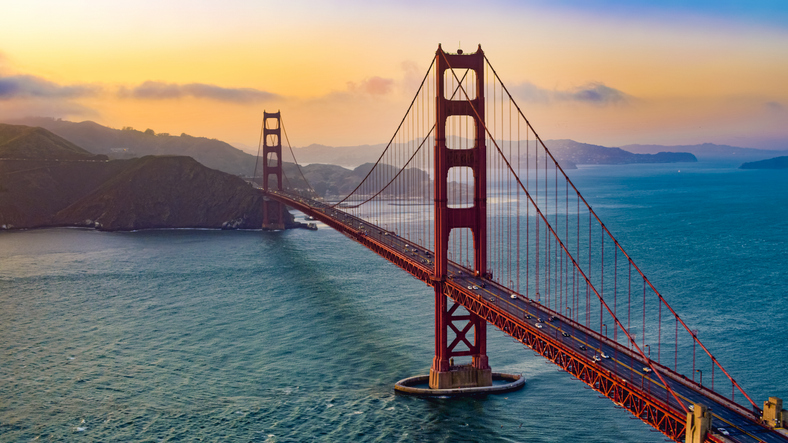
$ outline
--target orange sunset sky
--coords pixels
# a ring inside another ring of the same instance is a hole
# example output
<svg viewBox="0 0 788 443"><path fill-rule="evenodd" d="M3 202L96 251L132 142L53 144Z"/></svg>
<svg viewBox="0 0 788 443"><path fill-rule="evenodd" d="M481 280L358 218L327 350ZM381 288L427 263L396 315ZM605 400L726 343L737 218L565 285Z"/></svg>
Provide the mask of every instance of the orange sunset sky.
<svg viewBox="0 0 788 443"><path fill-rule="evenodd" d="M240 146L257 147L262 110L282 111L290 140L296 147L317 143L335 146L384 143L392 136L437 48L472 51L479 44L543 139L568 138L612 147L632 143L687 144L710 142L743 146L788 149L788 7L784 1L597 1L593 0L453 2L406 1L253 1L249 0L197 1L4 1L0 23L0 122L27 116L50 116L74 121L91 120L104 125L217 138ZM589 99L586 90L601 92Z"/></svg>

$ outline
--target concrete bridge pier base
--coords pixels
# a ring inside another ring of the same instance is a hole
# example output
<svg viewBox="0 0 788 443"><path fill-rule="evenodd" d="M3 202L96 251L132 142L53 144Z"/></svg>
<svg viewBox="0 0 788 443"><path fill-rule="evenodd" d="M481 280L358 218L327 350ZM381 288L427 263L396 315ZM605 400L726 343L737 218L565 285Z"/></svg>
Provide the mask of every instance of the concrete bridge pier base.
<svg viewBox="0 0 788 443"><path fill-rule="evenodd" d="M285 208L281 203L271 200L266 195L263 199L263 217L262 230L284 230L285 228L284 219L285 221L284 214ZM274 217L271 217L273 213Z"/></svg>
<svg viewBox="0 0 788 443"><path fill-rule="evenodd" d="M476 368L469 364L465 365L451 365L447 371L437 371L431 368L430 372L429 385L431 389L448 389L492 386L492 371L490 368L482 369Z"/></svg>
<svg viewBox="0 0 788 443"><path fill-rule="evenodd" d="M702 443L706 441L707 434L711 428L712 418L711 411L705 406L696 402L693 406L693 410L687 413L687 419L685 435L685 443Z"/></svg>

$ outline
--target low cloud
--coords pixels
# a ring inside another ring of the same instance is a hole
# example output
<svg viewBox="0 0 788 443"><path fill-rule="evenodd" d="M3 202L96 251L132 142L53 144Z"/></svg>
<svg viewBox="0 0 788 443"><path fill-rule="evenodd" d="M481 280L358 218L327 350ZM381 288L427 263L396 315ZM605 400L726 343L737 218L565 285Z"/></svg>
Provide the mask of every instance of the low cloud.
<svg viewBox="0 0 788 443"><path fill-rule="evenodd" d="M103 88L97 85L81 84L63 86L36 76L26 75L17 75L13 76L0 77L0 100L7 100L17 98L63 98L68 99L92 96L99 94Z"/></svg>
<svg viewBox="0 0 788 443"><path fill-rule="evenodd" d="M9 121L23 117L29 116L33 117L38 116L43 116L68 119L73 118L91 118L93 119L100 118L101 114L96 110L68 100L58 100L37 98L12 102L6 105L0 106L0 121Z"/></svg>
<svg viewBox="0 0 788 443"><path fill-rule="evenodd" d="M147 81L133 88L121 88L119 95L124 98L129 97L148 100L157 100L178 99L188 97L236 103L250 103L270 101L280 97L276 94L251 88L226 88L214 85L199 83L182 84Z"/></svg>
<svg viewBox="0 0 788 443"><path fill-rule="evenodd" d="M385 95L391 92L394 86L394 80L380 77L378 75L370 78L365 79L359 83L352 82L348 82L348 91L376 96Z"/></svg>
<svg viewBox="0 0 788 443"><path fill-rule="evenodd" d="M516 85L511 88L512 92L516 99L524 100L525 102L536 103L550 103L555 92L550 90L539 87L530 82L526 82Z"/></svg>
<svg viewBox="0 0 788 443"><path fill-rule="evenodd" d="M600 105L615 104L625 102L631 97L617 89L611 88L601 83L590 83L566 92L557 92L558 96L564 100L575 101Z"/></svg>
<svg viewBox="0 0 788 443"><path fill-rule="evenodd" d="M765 102L764 106L766 110L772 113L778 114L782 113L786 111L786 108L780 103L775 101L771 101L766 103Z"/></svg>
<svg viewBox="0 0 788 443"><path fill-rule="evenodd" d="M577 102L602 106L627 103L633 99L633 97L617 89L606 86L602 83L596 82L588 83L582 86L566 90L552 90L540 87L529 82L525 82L513 87L512 92L515 97L527 102L547 104L557 102Z"/></svg>

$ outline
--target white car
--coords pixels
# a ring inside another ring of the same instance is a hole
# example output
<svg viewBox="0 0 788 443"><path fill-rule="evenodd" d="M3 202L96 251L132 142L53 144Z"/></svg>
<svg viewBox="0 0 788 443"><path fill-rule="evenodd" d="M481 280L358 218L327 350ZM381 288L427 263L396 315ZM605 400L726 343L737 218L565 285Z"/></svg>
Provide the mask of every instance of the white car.
<svg viewBox="0 0 788 443"><path fill-rule="evenodd" d="M605 352L600 352L601 357L605 359L610 359L610 356L604 353Z"/></svg>
<svg viewBox="0 0 788 443"><path fill-rule="evenodd" d="M717 431L721 434L725 436L729 436L730 434L726 429L722 428L717 428Z"/></svg>
<svg viewBox="0 0 788 443"><path fill-rule="evenodd" d="M645 373L650 373L652 372L651 368L647 367L643 367L642 370ZM693 405L690 405L690 410L692 410Z"/></svg>
<svg viewBox="0 0 788 443"><path fill-rule="evenodd" d="M516 294L512 293L510 296L511 299L516 299L518 298Z"/></svg>
<svg viewBox="0 0 788 443"><path fill-rule="evenodd" d="M536 323L535 326L537 328L542 329L543 327L544 326L540 323Z"/></svg>
<svg viewBox="0 0 788 443"><path fill-rule="evenodd" d="M594 362L600 362L601 360L601 359L598 355L594 355L592 358Z"/></svg>

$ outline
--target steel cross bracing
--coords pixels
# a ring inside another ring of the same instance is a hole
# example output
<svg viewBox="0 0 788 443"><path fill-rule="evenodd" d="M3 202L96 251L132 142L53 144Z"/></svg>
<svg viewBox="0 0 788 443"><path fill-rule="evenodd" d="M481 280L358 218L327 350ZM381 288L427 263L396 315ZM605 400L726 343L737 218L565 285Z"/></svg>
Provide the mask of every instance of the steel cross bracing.
<svg viewBox="0 0 788 443"><path fill-rule="evenodd" d="M491 280L475 276L470 269L450 261L448 271L449 279L444 286L444 294L470 312L474 313L545 358L643 421L675 441L683 441L686 417L684 411L669 395L659 379L641 370L647 363L642 357L608 338L521 294L512 300L512 290ZM393 263L429 286L434 286L432 262L434 254L408 240L323 202L280 191L270 191L267 195L273 199L313 217L361 244ZM658 365L658 369L686 406L698 402L708 406L714 411L715 419L725 424L737 442L788 442L787 438L760 424L751 411L707 389L702 389L692 381L664 366ZM593 356L603 352L611 358L595 362ZM535 323L543 324L543 328L536 328Z"/></svg>

